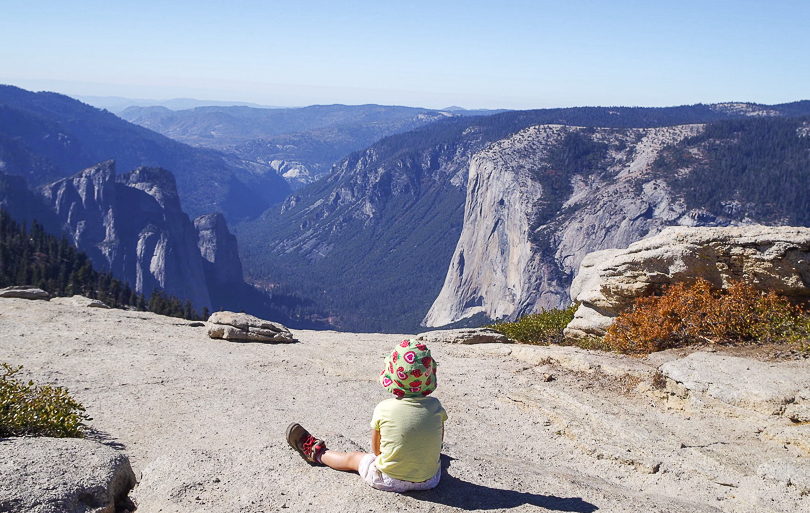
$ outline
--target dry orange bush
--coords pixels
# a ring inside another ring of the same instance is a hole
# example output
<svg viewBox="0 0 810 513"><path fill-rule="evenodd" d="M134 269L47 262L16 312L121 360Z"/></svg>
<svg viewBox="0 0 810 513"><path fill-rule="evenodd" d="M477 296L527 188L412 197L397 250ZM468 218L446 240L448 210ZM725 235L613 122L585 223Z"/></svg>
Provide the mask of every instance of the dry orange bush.
<svg viewBox="0 0 810 513"><path fill-rule="evenodd" d="M699 343L740 343L778 341L799 342L804 345L810 325L808 318L802 311L774 293L762 293L750 285L738 282L731 285L727 291L714 291L708 281L699 280L691 285L680 283L669 286L662 295L638 298L632 310L619 315L613 325L608 328L605 343L613 349L623 353L642 354Z"/></svg>

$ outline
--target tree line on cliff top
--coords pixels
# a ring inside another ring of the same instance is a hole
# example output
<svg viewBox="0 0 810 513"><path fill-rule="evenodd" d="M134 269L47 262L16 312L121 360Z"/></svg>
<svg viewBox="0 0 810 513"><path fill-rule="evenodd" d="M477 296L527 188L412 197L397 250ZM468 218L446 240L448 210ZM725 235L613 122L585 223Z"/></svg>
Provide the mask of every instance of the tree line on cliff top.
<svg viewBox="0 0 810 513"><path fill-rule="evenodd" d="M99 300L114 308L129 308L192 320L200 320L200 316L189 300L183 301L160 290L155 290L148 298L132 289L129 283L113 277L111 272L95 270L87 254L77 250L63 237L59 238L46 232L40 224L34 221L29 229L25 223L19 224L0 208L0 288L18 285L33 285L55 296L67 296L80 295ZM207 319L208 311L204 307L201 317Z"/></svg>

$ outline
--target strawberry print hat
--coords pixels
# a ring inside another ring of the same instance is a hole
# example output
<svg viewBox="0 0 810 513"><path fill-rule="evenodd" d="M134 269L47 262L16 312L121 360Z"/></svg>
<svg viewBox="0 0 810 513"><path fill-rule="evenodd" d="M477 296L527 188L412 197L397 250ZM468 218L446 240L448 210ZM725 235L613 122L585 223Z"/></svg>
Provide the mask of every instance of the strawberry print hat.
<svg viewBox="0 0 810 513"><path fill-rule="evenodd" d="M402 341L385 360L385 366L379 379L384 388L398 397L421 397L430 395L436 388L436 362L432 359L430 351L426 345L413 339Z"/></svg>

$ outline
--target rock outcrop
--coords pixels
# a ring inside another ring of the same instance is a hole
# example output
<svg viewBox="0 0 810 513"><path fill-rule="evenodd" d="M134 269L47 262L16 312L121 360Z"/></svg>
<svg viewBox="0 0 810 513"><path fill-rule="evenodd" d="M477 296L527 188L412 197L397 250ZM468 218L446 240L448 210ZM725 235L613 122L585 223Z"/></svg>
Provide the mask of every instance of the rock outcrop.
<svg viewBox="0 0 810 513"><path fill-rule="evenodd" d="M0 461L0 511L15 513L29 512L44 513L112 513L136 510L135 506L128 498L128 493L136 485L136 478L128 459L124 454L99 443L81 439L39 438L12 438L0 440L0 451L4 455Z"/></svg>
<svg viewBox="0 0 810 513"><path fill-rule="evenodd" d="M198 230L182 210L173 174L163 169L142 167L122 175L116 175L114 161L107 161L82 171L76 175L42 187L37 190L59 217L64 231L76 247L87 252L97 267L111 270L116 277L129 281L135 290L148 295L157 287L181 299L190 299L197 310L212 307L210 284L219 289L225 288L228 279L233 284L242 284L243 280L234 237L229 233L221 215L203 216L199 223L202 234L198 236Z"/></svg>
<svg viewBox="0 0 810 513"><path fill-rule="evenodd" d="M114 161L110 160L79 172L75 175L41 187L37 191L60 219L64 231L75 247L87 252L96 264L104 263L107 269L115 267L117 253L115 241L118 237L118 231L115 225L113 209L117 202L115 182L116 175Z"/></svg>
<svg viewBox="0 0 810 513"><path fill-rule="evenodd" d="M31 286L24 285L22 286L12 286L0 289L0 298L16 298L36 300L47 300L51 297L49 293L41 289Z"/></svg>
<svg viewBox="0 0 810 513"><path fill-rule="evenodd" d="M79 295L75 295L71 297L59 297L51 299L51 302L83 308L96 308L109 309L109 306L101 301L83 296Z"/></svg>
<svg viewBox="0 0 810 513"><path fill-rule="evenodd" d="M429 344L437 342L460 344L501 343L510 343L511 341L507 336L494 330L485 328L471 328L467 329L437 330L423 333L416 336L416 340L420 340Z"/></svg>
<svg viewBox="0 0 810 513"><path fill-rule="evenodd" d="M572 283L571 296L581 303L572 321L564 332L570 337L602 336L614 317L633 304L636 298L660 291L665 285L676 282L692 282L699 278L707 280L716 288L725 288L733 281L744 281L764 290L787 296L810 297L810 228L792 227L769 227L757 226L714 228L706 227L671 227L656 235L632 244L625 250L611 249L594 252L584 259L579 273Z"/></svg>
<svg viewBox="0 0 810 513"><path fill-rule="evenodd" d="M691 393L718 400L724 403L769 415L779 415L787 417L796 422L810 415L810 377L807 373L808 365L803 362L772 363L756 361L746 358L698 352L684 358L665 363L660 368L663 375L679 384Z"/></svg>
<svg viewBox="0 0 810 513"><path fill-rule="evenodd" d="M208 287L215 309L220 305L217 299L229 293L236 285L244 282L242 265L239 257L237 239L228 229L224 216L219 212L198 217L194 221L194 226L198 234L198 247L203 260L203 266Z"/></svg>
<svg viewBox="0 0 810 513"><path fill-rule="evenodd" d="M405 511L555 511L644 513L648 512L810 512L810 424L795 423L787 407L781 415L765 414L758 397L783 377L784 399L794 394L786 382L796 380L794 389L803 388L810 373L810 358L786 357L764 363L747 357L750 370L743 370L741 354L768 359L772 353L728 350L686 356L687 350L672 350L640 358L568 347L513 344L435 345L431 349L440 366L439 398L449 414L442 452L442 480L436 489L415 494L385 495L363 484L355 474L308 466L284 439L285 428L298 420L336 451L370 450L368 422L376 405L387 396L377 381L385 354L406 335L297 330L298 344L230 344L209 339L203 331L179 320L146 312L80 308L55 302L0 299L0 345L4 360L23 367L24 379L64 386L87 408L93 430L114 446L123 446L140 481L130 495L141 511L239 513L275 511L386 511L395 508ZM11 481L0 475L0 491L19 478L21 463L7 455L8 441L0 441L0 469L10 468ZM657 372L668 361L667 369L689 369L691 377L680 383ZM712 385L748 394L713 394ZM37 500L24 485L20 501ZM720 372L731 356L736 372ZM747 372L757 373L764 381L748 379ZM65 458L64 465L72 473L72 459ZM47 460L61 469L63 461Z"/></svg>
<svg viewBox="0 0 810 513"><path fill-rule="evenodd" d="M292 342L296 339L289 330L281 324L261 319L248 314L223 311L213 313L207 321L212 325L208 331L209 338L222 339L232 341L255 342Z"/></svg>

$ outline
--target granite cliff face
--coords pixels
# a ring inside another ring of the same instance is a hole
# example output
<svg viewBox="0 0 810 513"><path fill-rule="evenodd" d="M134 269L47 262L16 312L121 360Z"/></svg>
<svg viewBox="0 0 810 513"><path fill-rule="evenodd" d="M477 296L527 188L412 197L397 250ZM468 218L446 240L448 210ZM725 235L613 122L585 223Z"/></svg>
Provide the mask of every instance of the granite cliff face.
<svg viewBox="0 0 810 513"><path fill-rule="evenodd" d="M112 204L117 203L115 181L115 166L113 161L107 161L82 171L71 177L40 187L37 191L58 216L64 231L75 247L85 250L94 262L103 264L105 269L115 269L119 261L117 249L118 230L113 221Z"/></svg>
<svg viewBox="0 0 810 513"><path fill-rule="evenodd" d="M220 294L227 289L244 282L242 265L239 257L237 240L235 236L229 232L224 216L220 213L202 215L194 220L194 226L198 235L197 244L201 255L206 278L212 297Z"/></svg>
<svg viewBox="0 0 810 513"><path fill-rule="evenodd" d="M528 128L476 154L471 161L467 190L464 226L442 289L424 320L425 326L442 326L479 314L492 319L508 318L567 305L571 300L568 290L581 261L589 252L608 247L624 247L670 224L694 224L700 213L687 211L683 203L672 194L666 182L650 175L650 166L662 148L699 133L704 126L696 125L643 129L585 128L556 125L544 125Z"/></svg>
<svg viewBox="0 0 810 513"><path fill-rule="evenodd" d="M95 264L112 271L115 276L129 281L136 291L150 295L155 286L181 299L189 299L198 310L212 307L212 294L209 288L225 288L224 281L233 279L232 284L242 284L241 269L233 236L228 233L222 214L202 217L197 228L182 210L173 174L163 169L142 167L117 177L114 161L107 161L82 171L74 176L40 187L37 191L59 218L64 232L75 246L87 252Z"/></svg>
<svg viewBox="0 0 810 513"><path fill-rule="evenodd" d="M572 299L568 289L586 254L608 248L626 248L632 243L657 233L667 226L716 227L759 224L767 226L810 226L807 183L810 178L810 145L804 119L783 118L770 111L747 109L759 113L747 120L648 128L587 128L557 125L534 125L477 153L471 161L467 191L464 226L442 289L423 323L429 326L439 326L480 315L490 319L514 318L543 309L566 306Z"/></svg>

